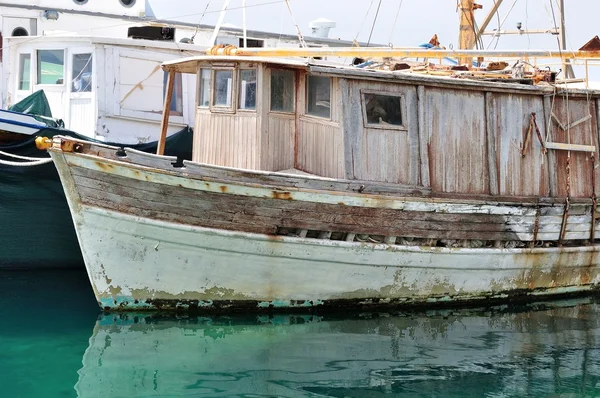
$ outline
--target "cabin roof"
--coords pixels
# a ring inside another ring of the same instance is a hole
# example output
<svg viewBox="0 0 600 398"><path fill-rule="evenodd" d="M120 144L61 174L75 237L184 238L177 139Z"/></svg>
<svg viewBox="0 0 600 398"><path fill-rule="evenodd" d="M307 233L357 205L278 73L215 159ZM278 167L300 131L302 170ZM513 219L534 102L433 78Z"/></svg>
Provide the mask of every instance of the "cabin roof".
<svg viewBox="0 0 600 398"><path fill-rule="evenodd" d="M205 51L207 47L200 45L167 41L150 40L144 39L122 38L86 35L81 35L71 32L57 32L49 35L33 36L6 37L5 39L10 45L8 47L24 45L30 45L34 47L38 44L56 43L60 48L69 46L75 43L79 45L94 45L98 46L105 45L123 46L140 48L163 49L194 52L197 54L201 51Z"/></svg>
<svg viewBox="0 0 600 398"><path fill-rule="evenodd" d="M257 63L263 63L274 64L291 67L304 68L308 68L313 62L303 58L260 57L238 56L225 56L204 55L200 56L195 56L177 59L175 60L165 62L161 65L165 71L173 71L181 73L196 73L198 64L205 62L227 62L232 63L236 62ZM330 65L326 63L322 63L322 65Z"/></svg>
<svg viewBox="0 0 600 398"><path fill-rule="evenodd" d="M416 73L404 70L395 71L376 69L366 69L344 64L319 60L311 58L297 58L221 55L200 55L165 62L161 65L165 71L171 71L195 74L199 64L207 62L214 63L263 63L272 66L279 65L285 67L292 67L304 69L311 73L356 79L375 80L409 84L441 86L474 90L483 90L506 92L516 92L536 94L542 92L554 93L556 88L574 95L600 95L600 90L589 88L576 88L561 84L555 85L527 85L510 82L501 82L477 79L467 76L460 78L451 75L445 76Z"/></svg>

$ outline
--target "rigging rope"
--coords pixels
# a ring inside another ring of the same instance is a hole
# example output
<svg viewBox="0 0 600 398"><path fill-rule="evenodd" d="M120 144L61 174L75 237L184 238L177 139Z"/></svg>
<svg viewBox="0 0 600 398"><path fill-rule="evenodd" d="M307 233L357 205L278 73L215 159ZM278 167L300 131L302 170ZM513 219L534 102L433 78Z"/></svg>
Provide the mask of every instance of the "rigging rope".
<svg viewBox="0 0 600 398"><path fill-rule="evenodd" d="M190 39L193 44L194 39L198 32L200 27L201 22L209 6L210 6L211 0L209 0L203 12L202 13L194 32Z"/></svg>
<svg viewBox="0 0 600 398"><path fill-rule="evenodd" d="M500 38L500 34L501 28L504 23L512 11L518 0L514 0L513 4L512 4L507 13L502 21L499 25L497 29L498 34L496 35L497 39L496 45L497 47ZM490 48L493 41L493 39L492 39L486 49L488 49Z"/></svg>
<svg viewBox="0 0 600 398"><path fill-rule="evenodd" d="M297 35L300 43L301 48L307 48L307 45L305 41L298 25L295 20L289 1L290 0L285 0L285 2L288 8L290 15L295 26L297 31Z"/></svg>
<svg viewBox="0 0 600 398"><path fill-rule="evenodd" d="M401 8L403 3L403 0L400 0L398 8L394 21L390 35L388 42L389 43L391 44L392 43L392 39L395 29L400 11Z"/></svg>
<svg viewBox="0 0 600 398"><path fill-rule="evenodd" d="M379 3L376 12L371 29L367 44L367 46L368 48L371 41L371 37L378 17L378 15L382 1L383 0L379 0Z"/></svg>
<svg viewBox="0 0 600 398"><path fill-rule="evenodd" d="M368 17L368 15L371 9L374 2L374 0L371 0L370 4L364 18L358 31L354 39L354 41L357 41L358 37L360 34Z"/></svg>

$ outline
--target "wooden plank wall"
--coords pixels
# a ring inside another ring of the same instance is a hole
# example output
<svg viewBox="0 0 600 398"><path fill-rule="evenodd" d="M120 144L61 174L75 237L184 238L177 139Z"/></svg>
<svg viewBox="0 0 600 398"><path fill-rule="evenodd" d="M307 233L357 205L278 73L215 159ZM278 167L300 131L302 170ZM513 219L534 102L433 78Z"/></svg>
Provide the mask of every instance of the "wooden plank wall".
<svg viewBox="0 0 600 398"><path fill-rule="evenodd" d="M234 114L222 113L210 113L206 108L198 108L194 133L194 150L193 161L217 165L250 169L260 169L260 158L259 154L260 138L257 128L257 114L253 112L238 112Z"/></svg>
<svg viewBox="0 0 600 398"><path fill-rule="evenodd" d="M298 147L297 168L310 173L325 177L340 178L344 178L344 173L343 154L344 154L342 133L338 123L332 122L320 121L315 118L305 117L301 117L299 121Z"/></svg>
<svg viewBox="0 0 600 398"><path fill-rule="evenodd" d="M534 129L531 131L525 156L521 155L520 148L523 143L531 118L531 113L535 111L537 125L541 133L545 134L546 123L544 117L543 98L539 96L498 93L488 93L486 106L487 114L487 126L490 155L496 166L496 178L491 178L490 193L511 196L548 196L550 192L548 177L548 161L542 153L542 147Z"/></svg>
<svg viewBox="0 0 600 398"><path fill-rule="evenodd" d="M489 192L489 180L485 123L485 93L472 91L456 91L434 88L426 88L424 101L420 106L425 106L425 131L427 135L424 140L428 145L428 150L431 186L434 191L482 194Z"/></svg>
<svg viewBox="0 0 600 398"><path fill-rule="evenodd" d="M417 106L417 90L415 86L393 84L343 80L341 84L342 97L344 102L345 160L346 178L375 181L419 185L419 143ZM406 119L408 130L389 130L365 127L363 121L361 94L363 89L401 95L403 103L403 114Z"/></svg>
<svg viewBox="0 0 600 398"><path fill-rule="evenodd" d="M563 126L576 122L588 116L592 117L566 131L561 129L556 121L552 120L549 125L549 141L556 142L589 145L594 145L598 149L598 135L593 133L597 130L597 119L596 104L593 99L568 97L559 96L547 101L550 105L547 113L552 112ZM570 197L590 197L593 193L592 180L594 176L597 184L599 178L598 169L594 169L590 157L590 153L573 151L570 155ZM561 197L567 196L567 159L569 155L567 151L553 151L554 169L555 182L556 186L554 190L556 196ZM596 165L599 163L596 158Z"/></svg>
<svg viewBox="0 0 600 398"><path fill-rule="evenodd" d="M528 131L532 113L536 113L536 122L542 136L550 142L599 146L598 100L581 96L551 95L545 93L493 91L424 86L382 83L343 79L340 84L343 99L345 158L345 177L351 179L401 183L429 187L435 192L483 195L557 197L567 197L567 151L550 150L544 156L536 131L532 128L524 157L521 152ZM364 127L360 94L365 87L370 90L400 92L406 102L407 131L371 129ZM570 157L570 197L575 198L590 198L594 193L593 178L596 192L600 192L600 168L593 169L590 153L572 151ZM590 118L564 132L555 121L548 123L552 111L563 126L589 116ZM596 153L595 164L600 164Z"/></svg>
<svg viewBox="0 0 600 398"><path fill-rule="evenodd" d="M299 81L297 99L298 129L296 141L296 162L295 167L306 172L325 177L338 178L344 178L344 140L343 131L340 123L342 108L340 86L339 79L333 77L331 95L331 120L305 115L306 106L305 101L305 75L301 74Z"/></svg>
<svg viewBox="0 0 600 398"><path fill-rule="evenodd" d="M268 113L266 117L267 121L266 128L262 135L261 156L261 169L268 171L277 171L290 169L294 167L295 125L295 114L289 114L291 115L272 113Z"/></svg>

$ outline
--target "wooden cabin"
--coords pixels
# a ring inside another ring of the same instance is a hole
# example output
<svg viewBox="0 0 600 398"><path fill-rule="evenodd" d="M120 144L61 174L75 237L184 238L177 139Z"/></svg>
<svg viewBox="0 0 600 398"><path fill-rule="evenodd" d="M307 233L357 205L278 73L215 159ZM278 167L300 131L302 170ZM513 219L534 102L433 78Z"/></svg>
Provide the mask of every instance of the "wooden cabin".
<svg viewBox="0 0 600 398"><path fill-rule="evenodd" d="M197 73L198 88L196 108L194 161L238 168L272 171L295 170L329 178L400 184L428 189L435 193L486 196L595 198L600 182L596 163L598 140L598 91L566 89L551 84L531 85L421 75L402 72L366 70L299 59L279 59L224 56L204 56L171 62L178 72Z"/></svg>

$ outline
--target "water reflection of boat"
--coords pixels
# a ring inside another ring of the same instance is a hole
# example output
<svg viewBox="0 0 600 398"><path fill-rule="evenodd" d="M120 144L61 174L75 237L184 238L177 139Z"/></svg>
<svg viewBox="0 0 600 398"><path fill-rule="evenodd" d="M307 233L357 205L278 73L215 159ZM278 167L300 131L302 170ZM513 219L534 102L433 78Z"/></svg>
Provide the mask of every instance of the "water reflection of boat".
<svg viewBox="0 0 600 398"><path fill-rule="evenodd" d="M593 315L600 310L597 304L573 305L563 302L560 306L519 312L506 312L497 309L485 312L439 312L420 315L395 315L359 316L349 319L315 316L189 317L174 318L143 314L102 315L97 322L84 357L76 389L80 396L177 396L181 395L240 396L250 393L260 396L337 396L341 397L376 396L392 393L396 396L492 396L534 396L573 391L592 391L600 380L600 359L590 347L598 346L600 319Z"/></svg>

